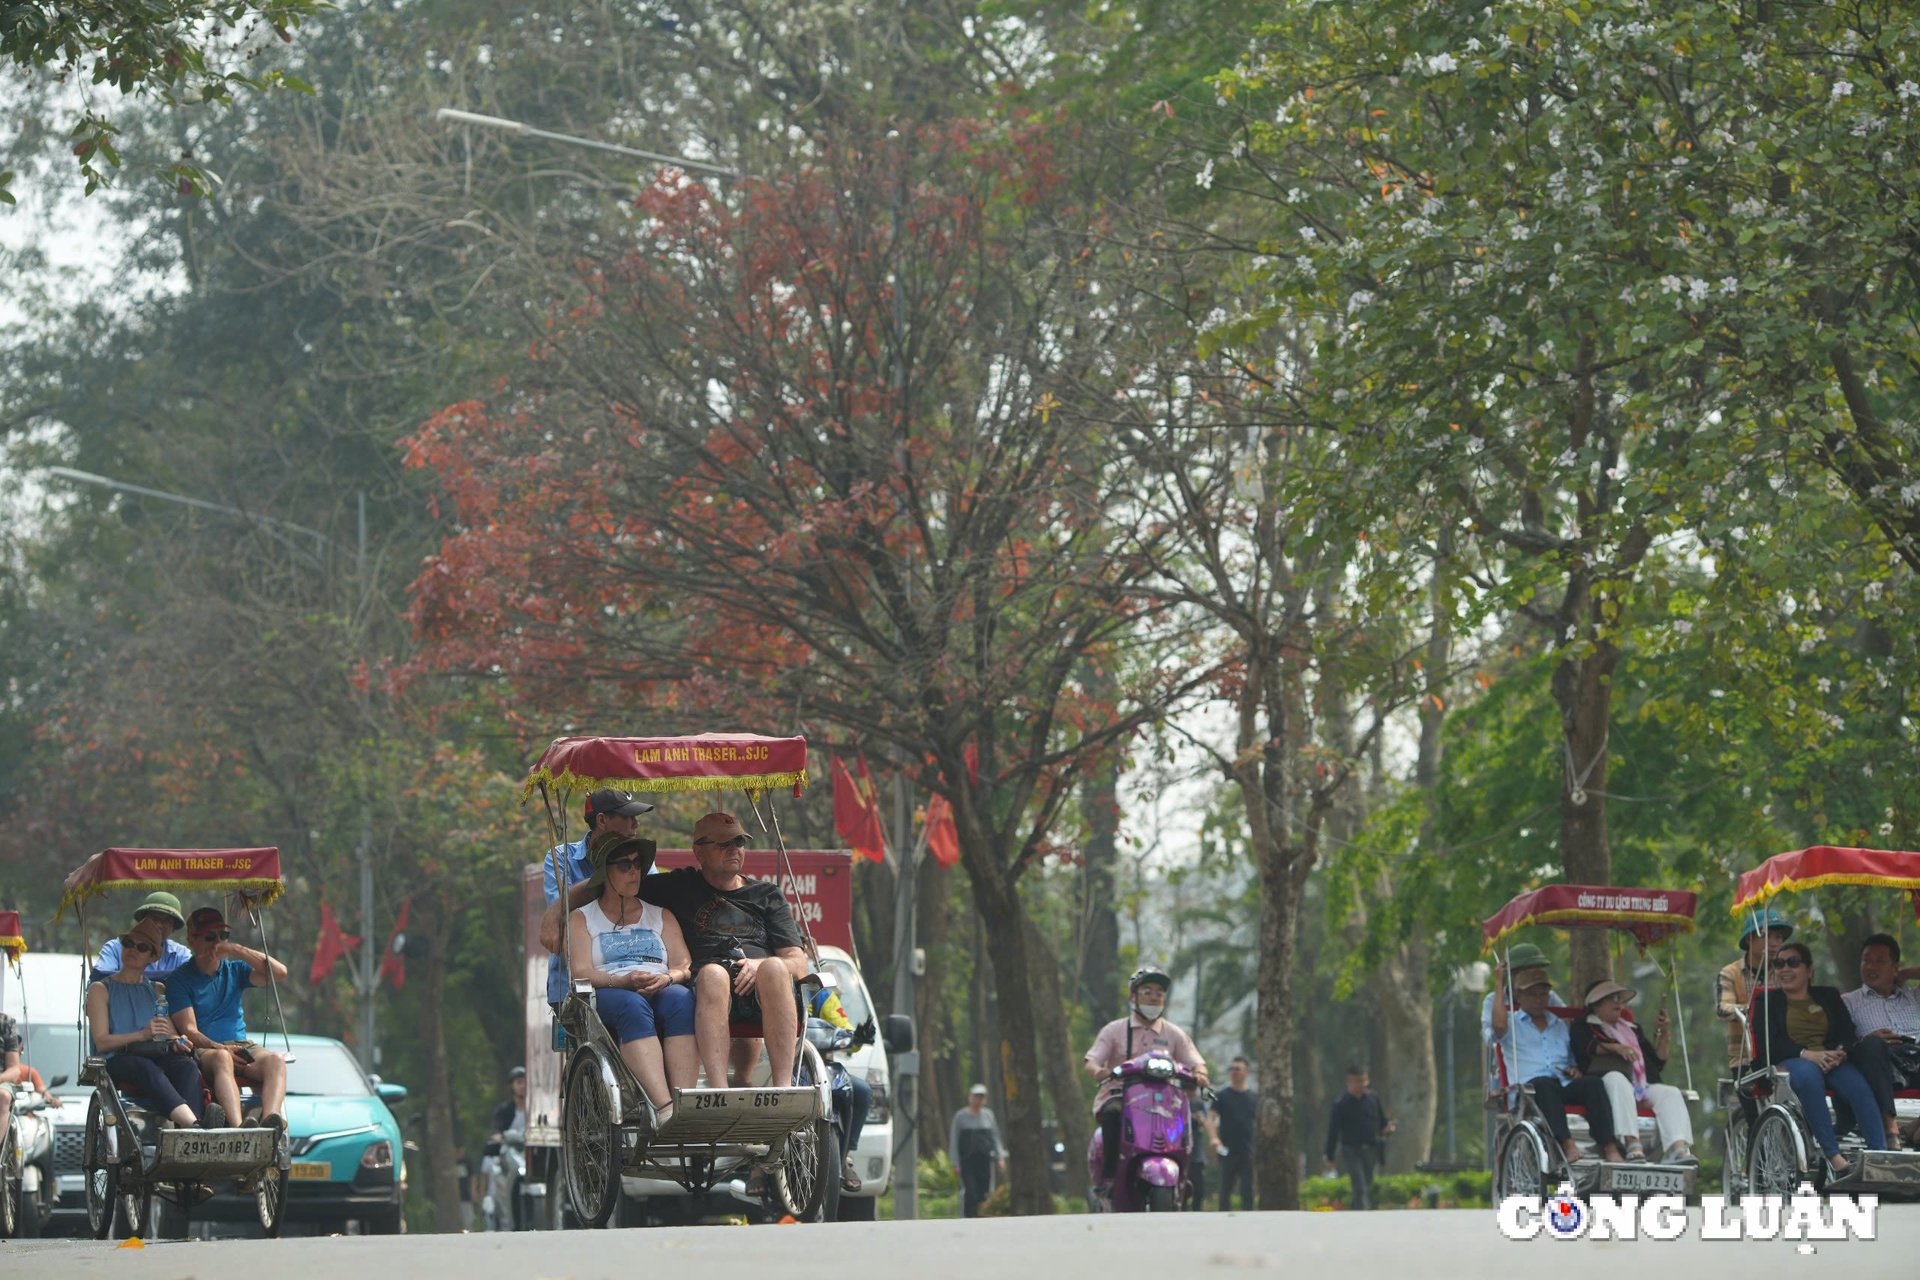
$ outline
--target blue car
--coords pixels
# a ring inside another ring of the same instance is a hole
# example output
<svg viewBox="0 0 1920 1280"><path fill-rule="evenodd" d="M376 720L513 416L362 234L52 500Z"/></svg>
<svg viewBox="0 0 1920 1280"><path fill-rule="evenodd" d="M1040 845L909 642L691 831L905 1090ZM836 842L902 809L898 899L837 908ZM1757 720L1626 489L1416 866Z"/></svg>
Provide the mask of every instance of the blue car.
<svg viewBox="0 0 1920 1280"><path fill-rule="evenodd" d="M400 1232L406 1191L400 1126L388 1107L408 1095L404 1086L371 1080L346 1045L327 1037L292 1035L286 1120L292 1150L284 1220L344 1233L350 1221L357 1221L363 1234L392 1234ZM221 1222L258 1222L254 1200L223 1193L193 1210L194 1219ZM274 1052L285 1052L280 1035L271 1032L259 1037Z"/></svg>

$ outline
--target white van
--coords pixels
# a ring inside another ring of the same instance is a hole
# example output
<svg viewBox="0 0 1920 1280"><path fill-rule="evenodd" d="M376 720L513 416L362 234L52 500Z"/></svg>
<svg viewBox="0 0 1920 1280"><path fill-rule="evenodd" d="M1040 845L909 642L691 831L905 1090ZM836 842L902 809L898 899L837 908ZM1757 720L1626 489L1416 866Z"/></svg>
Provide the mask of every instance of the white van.
<svg viewBox="0 0 1920 1280"><path fill-rule="evenodd" d="M56 1195L46 1229L56 1233L85 1224L84 1180L81 1165L87 1100L92 1090L78 1084L80 1068L87 1055L81 1020L81 1003L91 959L75 954L29 952L21 958L18 981L12 966L0 966L0 1007L19 1023L24 1045L23 1059L49 1081L66 1077L54 1090L64 1104L48 1113L54 1121L54 1168Z"/></svg>

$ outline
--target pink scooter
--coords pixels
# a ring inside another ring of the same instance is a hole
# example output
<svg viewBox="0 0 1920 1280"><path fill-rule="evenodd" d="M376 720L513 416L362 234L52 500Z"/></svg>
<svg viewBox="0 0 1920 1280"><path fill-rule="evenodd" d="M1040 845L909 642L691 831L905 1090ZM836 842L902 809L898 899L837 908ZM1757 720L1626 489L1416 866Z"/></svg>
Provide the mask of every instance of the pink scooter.
<svg viewBox="0 0 1920 1280"><path fill-rule="evenodd" d="M1174 1212L1185 1208L1192 1194L1186 1171L1191 1155L1191 1093L1200 1086L1192 1070L1157 1050L1145 1053L1112 1069L1112 1077L1121 1082L1122 1098L1119 1151L1114 1180L1104 1203L1097 1193L1093 1198L1096 1211L1129 1212ZM1091 1186L1101 1187L1105 1133L1096 1126L1088 1151Z"/></svg>

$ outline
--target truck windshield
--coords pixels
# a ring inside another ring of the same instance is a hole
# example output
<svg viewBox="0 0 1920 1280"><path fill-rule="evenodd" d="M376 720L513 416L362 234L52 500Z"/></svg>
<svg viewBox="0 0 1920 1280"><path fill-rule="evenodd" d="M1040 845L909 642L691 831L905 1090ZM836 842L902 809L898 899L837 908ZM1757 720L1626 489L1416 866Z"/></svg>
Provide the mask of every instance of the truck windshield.
<svg viewBox="0 0 1920 1280"><path fill-rule="evenodd" d="M34 1022L21 1027L24 1050L23 1060L40 1072L41 1076L50 1081L57 1076L66 1076L66 1082L54 1091L64 1097L91 1094L92 1088L78 1083L83 1058L80 1028L71 1023L46 1023Z"/></svg>
<svg viewBox="0 0 1920 1280"><path fill-rule="evenodd" d="M836 990L847 1017L856 1027L873 1016L864 986L857 970L850 964L836 957L826 956L821 959L822 966L833 975L838 983Z"/></svg>

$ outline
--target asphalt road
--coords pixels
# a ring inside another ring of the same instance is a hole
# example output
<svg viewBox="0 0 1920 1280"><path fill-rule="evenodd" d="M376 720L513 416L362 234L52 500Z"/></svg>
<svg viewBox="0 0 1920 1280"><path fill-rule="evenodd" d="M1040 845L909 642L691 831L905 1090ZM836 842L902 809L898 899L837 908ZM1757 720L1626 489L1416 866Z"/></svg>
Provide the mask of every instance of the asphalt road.
<svg viewBox="0 0 1920 1280"><path fill-rule="evenodd" d="M104 1242L40 1241L0 1244L0 1277L40 1279L183 1280L270 1277L274 1280L359 1280L451 1276L466 1280L631 1280L636 1275L755 1280L803 1276L914 1280L1052 1280L1160 1273L1174 1280L1189 1276L1389 1277L1396 1280L1457 1276L1552 1280L1589 1276L1623 1280L1750 1280L1754 1277L1913 1278L1920 1273L1920 1205L1882 1207L1876 1240L1797 1244L1785 1241L1712 1242L1691 1230L1676 1241L1506 1241L1489 1210L1113 1217L617 1230L552 1234L313 1238L278 1241L168 1242L131 1250Z"/></svg>

